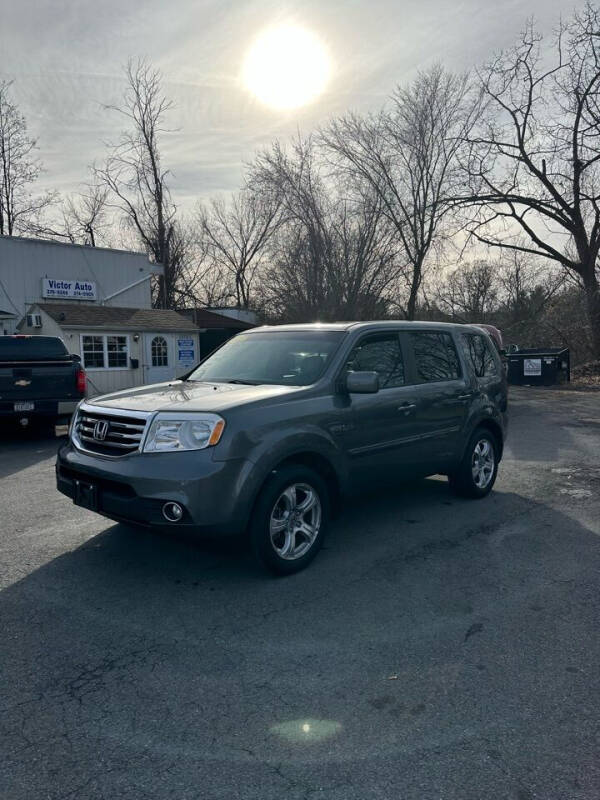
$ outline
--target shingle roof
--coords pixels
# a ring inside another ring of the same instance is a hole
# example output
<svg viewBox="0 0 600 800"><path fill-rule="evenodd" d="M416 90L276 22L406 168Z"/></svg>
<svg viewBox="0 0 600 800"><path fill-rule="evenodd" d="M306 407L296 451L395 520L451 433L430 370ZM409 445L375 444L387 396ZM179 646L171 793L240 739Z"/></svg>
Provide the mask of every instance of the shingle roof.
<svg viewBox="0 0 600 800"><path fill-rule="evenodd" d="M213 329L218 328L224 329L247 330L256 327L255 325L227 315L201 308L196 308L183 310L180 312L193 320L201 328Z"/></svg>
<svg viewBox="0 0 600 800"><path fill-rule="evenodd" d="M170 331L197 331L198 327L187 317L173 310L155 309L142 309L81 304L77 303L35 303L38 307L63 327L103 328L108 329L118 326L119 328L133 330Z"/></svg>

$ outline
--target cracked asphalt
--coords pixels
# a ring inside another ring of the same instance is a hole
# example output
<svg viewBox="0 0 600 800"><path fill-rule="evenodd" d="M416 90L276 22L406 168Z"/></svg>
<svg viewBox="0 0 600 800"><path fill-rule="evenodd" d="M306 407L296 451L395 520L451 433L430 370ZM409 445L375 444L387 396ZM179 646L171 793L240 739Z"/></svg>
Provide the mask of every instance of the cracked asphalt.
<svg viewBox="0 0 600 800"><path fill-rule="evenodd" d="M307 572L277 580L258 570L248 552L225 545L202 545L129 529L77 508L54 490L55 439L14 434L0 444L0 797L10 800L164 800L281 800L471 800L594 799L600 797L600 393L520 388L511 392L511 434L494 493L484 501L457 500L438 478L353 500L334 525L325 548Z"/></svg>

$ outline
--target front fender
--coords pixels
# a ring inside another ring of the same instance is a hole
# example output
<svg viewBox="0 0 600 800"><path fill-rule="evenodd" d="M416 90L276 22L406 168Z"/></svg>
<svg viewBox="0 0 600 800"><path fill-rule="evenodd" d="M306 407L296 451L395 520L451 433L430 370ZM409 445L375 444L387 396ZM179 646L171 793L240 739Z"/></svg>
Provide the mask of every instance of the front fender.
<svg viewBox="0 0 600 800"><path fill-rule="evenodd" d="M267 479L278 465L295 457L312 455L325 460L335 475L341 492L346 491L348 484L348 467L347 460L335 441L322 430L306 428L287 433L284 438L278 437L274 433L257 443L248 456L248 464L242 476L243 482L239 487L239 515L246 525L259 492Z"/></svg>

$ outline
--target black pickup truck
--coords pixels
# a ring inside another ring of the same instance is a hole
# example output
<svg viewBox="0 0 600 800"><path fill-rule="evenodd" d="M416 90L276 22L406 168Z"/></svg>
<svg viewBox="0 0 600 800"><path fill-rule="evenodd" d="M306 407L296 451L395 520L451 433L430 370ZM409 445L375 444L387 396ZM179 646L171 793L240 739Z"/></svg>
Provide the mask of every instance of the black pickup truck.
<svg viewBox="0 0 600 800"><path fill-rule="evenodd" d="M61 338L45 336L7 335L0 337L0 420L15 419L25 426L32 421L52 425L59 421L68 419L74 412L78 402L86 395L86 376L77 356L70 355Z"/></svg>

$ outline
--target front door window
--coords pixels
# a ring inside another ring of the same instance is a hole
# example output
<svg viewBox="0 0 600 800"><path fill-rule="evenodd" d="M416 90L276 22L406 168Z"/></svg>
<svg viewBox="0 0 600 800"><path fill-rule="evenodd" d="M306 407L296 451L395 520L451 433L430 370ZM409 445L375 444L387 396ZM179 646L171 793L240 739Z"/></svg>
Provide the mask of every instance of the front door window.
<svg viewBox="0 0 600 800"><path fill-rule="evenodd" d="M392 388L401 386L405 383L403 358L397 333L370 335L359 342L350 355L346 367L347 371L374 371L378 373L380 389Z"/></svg>
<svg viewBox="0 0 600 800"><path fill-rule="evenodd" d="M164 367L168 366L168 349L167 342L163 336L157 336L152 339L151 346L151 359L152 367Z"/></svg>

